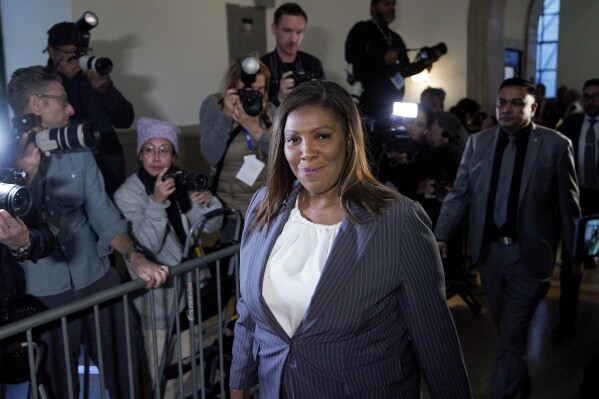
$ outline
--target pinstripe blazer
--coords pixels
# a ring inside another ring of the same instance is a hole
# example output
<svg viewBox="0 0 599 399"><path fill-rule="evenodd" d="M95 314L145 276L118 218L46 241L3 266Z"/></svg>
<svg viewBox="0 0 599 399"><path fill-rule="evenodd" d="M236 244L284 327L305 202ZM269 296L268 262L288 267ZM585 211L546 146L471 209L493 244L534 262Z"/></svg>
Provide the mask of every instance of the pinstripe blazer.
<svg viewBox="0 0 599 399"><path fill-rule="evenodd" d="M343 220L308 309L295 334L290 338L279 324L262 297L261 290L265 266L272 248L288 218L301 187L297 180L280 213L266 230L248 232L247 228L252 222L254 210L265 194L264 188L257 192L250 206L241 247L241 298L238 304L239 318L236 325L230 383L232 388L245 389L260 383L260 398L419 398L422 374L433 397L469 399L471 392L456 331L445 300L443 272L435 240L430 229L430 221L418 203L405 199L392 203L383 215L373 216L360 208L355 208L363 224L355 225L346 216Z"/></svg>

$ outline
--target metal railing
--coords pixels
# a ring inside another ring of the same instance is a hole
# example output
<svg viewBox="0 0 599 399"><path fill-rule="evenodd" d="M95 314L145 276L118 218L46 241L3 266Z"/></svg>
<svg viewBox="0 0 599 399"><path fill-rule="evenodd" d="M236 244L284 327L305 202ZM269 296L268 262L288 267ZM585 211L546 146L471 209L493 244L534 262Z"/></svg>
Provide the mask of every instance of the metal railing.
<svg viewBox="0 0 599 399"><path fill-rule="evenodd" d="M184 397L184 389L181 376L191 363L193 370L199 369L191 374L192 384L192 397L205 399L207 395L204 378L204 334L208 332L202 325L202 316L201 312L203 299L200 287L200 270L214 264L215 269L214 278L208 284L216 284L217 319L212 326L218 337L218 361L220 385L220 398L226 398L225 378L228 371L225 366L224 351L222 339L225 323L229 320L224 315L225 301L230 298L223 298L221 272L221 259L230 258L234 261L234 283L236 300L239 294L239 243L182 263L170 269L170 278L174 280L175 298L180 296L185 274L196 276L192 280L185 283L195 285L193 304L197 318L190 317L189 328L191 332L192 348L196 347L193 331L199 331L197 349L193 351L190 358L184 359L181 350L181 340L177 338L177 376L179 380L179 396ZM133 280L64 305L0 327L0 341L25 332L26 340L21 346L27 349L30 383L30 396L34 399L43 398L38 389L38 378L36 366L34 334L35 329L60 320L65 344L65 363L70 371L70 355L67 343L67 316L92 308L94 313L98 352L98 363L101 397L105 399L106 393L103 378L102 346L100 340L99 310L101 304L121 297L126 316L130 308L130 294L146 289L142 280ZM125 317L124 323L127 340L127 355L130 398L135 398L133 375L132 346L138 343L131 342L132 328L129 317ZM170 348L165 348L162 353L162 366L155 369L154 398L160 398L165 385L164 370L168 365L164 359L168 356ZM71 374L66 373L70 399L75 399ZM178 338L182 332L179 317L175 317L175 328L173 333ZM178 314L188 305L187 301L176 302ZM154 354L157 350L157 342L154 338ZM194 312L188 310L188 316L194 316ZM150 306L154 306L152 298Z"/></svg>

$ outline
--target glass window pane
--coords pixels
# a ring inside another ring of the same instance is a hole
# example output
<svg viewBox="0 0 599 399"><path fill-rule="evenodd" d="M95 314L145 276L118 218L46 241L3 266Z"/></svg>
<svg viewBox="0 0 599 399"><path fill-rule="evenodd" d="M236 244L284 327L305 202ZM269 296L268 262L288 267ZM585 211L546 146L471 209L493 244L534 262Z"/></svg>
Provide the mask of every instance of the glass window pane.
<svg viewBox="0 0 599 399"><path fill-rule="evenodd" d="M559 14L560 10L560 1L558 0L546 0L544 1L543 12L545 14Z"/></svg>
<svg viewBox="0 0 599 399"><path fill-rule="evenodd" d="M543 83L546 87L546 96L550 98L555 96L557 80L557 61L559 33L559 22L560 0L544 0L543 10L539 20L537 35L538 42L537 49L537 74L536 79L538 83Z"/></svg>

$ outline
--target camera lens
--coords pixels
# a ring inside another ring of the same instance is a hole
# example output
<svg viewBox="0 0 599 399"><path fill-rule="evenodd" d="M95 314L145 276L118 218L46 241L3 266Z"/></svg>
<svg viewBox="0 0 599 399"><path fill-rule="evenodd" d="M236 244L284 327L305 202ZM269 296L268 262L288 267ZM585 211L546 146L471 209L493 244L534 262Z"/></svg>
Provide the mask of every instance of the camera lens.
<svg viewBox="0 0 599 399"><path fill-rule="evenodd" d="M62 128L55 128L49 129L36 133L34 137L34 141L39 149L44 152L48 152L56 150L62 150L86 148L96 148L99 144L99 133L90 122L83 124L69 125Z"/></svg>
<svg viewBox="0 0 599 399"><path fill-rule="evenodd" d="M262 110L262 96L260 92L255 91L250 88L245 88L245 87L239 91L239 95L245 112L250 116L255 116L259 115Z"/></svg>
<svg viewBox="0 0 599 399"><path fill-rule="evenodd" d="M99 57L86 55L79 58L80 67L84 72L90 69L93 70L102 75L107 75L111 73L113 69L113 65L112 61L108 58L104 57Z"/></svg>
<svg viewBox="0 0 599 399"><path fill-rule="evenodd" d="M21 217L28 213L31 208L32 204L30 193L27 187L12 184L0 183L0 208L6 210L14 217Z"/></svg>

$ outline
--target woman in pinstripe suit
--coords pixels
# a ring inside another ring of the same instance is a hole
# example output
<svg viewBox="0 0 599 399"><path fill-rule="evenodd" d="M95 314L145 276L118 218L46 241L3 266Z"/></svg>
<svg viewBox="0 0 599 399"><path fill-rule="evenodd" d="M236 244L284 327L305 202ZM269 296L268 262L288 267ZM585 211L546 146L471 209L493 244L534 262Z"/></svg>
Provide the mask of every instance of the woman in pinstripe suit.
<svg viewBox="0 0 599 399"><path fill-rule="evenodd" d="M371 174L367 165L363 135L358 112L348 93L334 82L312 81L298 86L283 102L276 114L268 164L267 186L255 195L248 211L241 249L241 298L239 302L230 381L232 398L246 398L249 388L259 383L260 398L419 398L421 376L433 397L469 399L471 392L456 331L445 300L442 268L429 220L419 205L384 187Z"/></svg>

